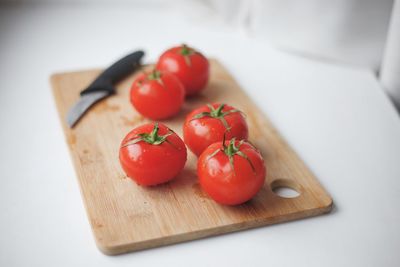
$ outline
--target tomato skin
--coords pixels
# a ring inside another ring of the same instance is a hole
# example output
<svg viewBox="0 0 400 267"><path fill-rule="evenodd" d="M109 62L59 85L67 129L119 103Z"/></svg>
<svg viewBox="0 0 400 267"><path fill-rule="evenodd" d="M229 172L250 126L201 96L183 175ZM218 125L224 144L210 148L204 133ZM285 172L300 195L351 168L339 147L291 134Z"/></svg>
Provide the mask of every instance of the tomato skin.
<svg viewBox="0 0 400 267"><path fill-rule="evenodd" d="M175 133L167 137L168 142L164 142L158 145L153 145L142 141L124 147L123 145L126 144L127 140L138 137L138 134L143 133L150 133L154 127L154 123L149 123L140 126L134 129L126 135L121 144L119 155L120 162L123 169L127 176L141 185L149 186L156 185L169 181L178 175L183 168L187 158L187 153L185 145L180 137ZM159 134L163 135L167 134L169 129L164 125L159 122Z"/></svg>
<svg viewBox="0 0 400 267"><path fill-rule="evenodd" d="M185 93L183 85L173 74L166 72L160 72L160 79L149 79L149 73L142 73L136 78L131 87L130 96L131 102L137 111L144 116L154 120L162 120L173 116L179 112L183 104Z"/></svg>
<svg viewBox="0 0 400 267"><path fill-rule="evenodd" d="M223 148L222 141L211 145L202 153L199 159L197 168L200 185L207 194L218 203L228 205L236 205L244 203L254 197L262 187L265 181L266 171L263 158L257 149L247 142L244 142L240 147L240 151L247 155L254 167L254 172L248 161L244 158L238 155L233 155L234 173L230 164L228 156L223 152L219 152L213 156L211 155L217 150ZM239 141L234 142L237 146Z"/></svg>
<svg viewBox="0 0 400 267"><path fill-rule="evenodd" d="M172 73L183 83L187 96L193 95L199 92L204 89L207 84L209 77L209 64L208 60L205 56L189 47L187 47L182 45L169 49L163 53L160 57L156 66L157 70L168 71ZM192 53L186 56L182 54L182 50L185 47Z"/></svg>
<svg viewBox="0 0 400 267"><path fill-rule="evenodd" d="M222 121L216 118L206 117L198 119L193 119L194 116L203 112L210 112L210 108L206 105L192 111L192 112L188 114L185 120L183 128L183 133L184 141L192 152L198 156L210 145L216 142L222 141L226 131L226 141L235 137L238 139L248 139L248 126L242 112L237 112L224 116L231 130L227 131ZM222 111L225 112L235 109L233 106L225 105ZM216 108L221 104L215 103L211 105Z"/></svg>

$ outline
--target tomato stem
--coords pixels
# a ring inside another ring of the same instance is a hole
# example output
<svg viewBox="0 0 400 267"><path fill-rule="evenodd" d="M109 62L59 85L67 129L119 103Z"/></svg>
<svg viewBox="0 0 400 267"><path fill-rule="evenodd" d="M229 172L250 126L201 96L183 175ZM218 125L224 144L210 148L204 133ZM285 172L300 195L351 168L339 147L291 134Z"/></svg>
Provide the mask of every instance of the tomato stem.
<svg viewBox="0 0 400 267"><path fill-rule="evenodd" d="M213 157L220 152L223 152L227 157L228 155L229 162L231 166L233 172L235 176L236 174L234 166L234 156L236 155L241 157L245 159L250 165L254 173L256 172L253 164L248 156L240 150L240 146L246 141L241 139L236 147L236 138L233 138L230 140L228 145L226 145L226 134L225 132L222 143L223 148L215 151L207 158L209 159Z"/></svg>
<svg viewBox="0 0 400 267"><path fill-rule="evenodd" d="M151 73L148 74L146 78L149 80L155 80L163 86L164 86L164 84L161 78L162 77L162 73L158 70L154 69Z"/></svg>
<svg viewBox="0 0 400 267"><path fill-rule="evenodd" d="M191 66L191 61L190 56L194 54L195 52L195 50L189 47L185 44L182 44L182 46L179 52L184 58L185 62L188 66Z"/></svg>
<svg viewBox="0 0 400 267"><path fill-rule="evenodd" d="M222 104L216 108L212 107L214 106L210 104L207 104L207 105L210 110L209 112L202 112L197 114L193 116L192 120L199 119L204 117L208 117L213 118L220 120L228 132L231 128L227 122L225 118L225 116L232 114L232 113L241 112L240 110L234 109L224 112L223 111L223 110L226 105L224 104Z"/></svg>
<svg viewBox="0 0 400 267"><path fill-rule="evenodd" d="M161 72L155 69L156 70L154 70L146 77L150 80L156 80L161 78Z"/></svg>
<svg viewBox="0 0 400 267"><path fill-rule="evenodd" d="M195 51L191 48L186 45L187 44L182 44L182 47L180 51L181 55L186 56L188 56L192 55Z"/></svg>
<svg viewBox="0 0 400 267"><path fill-rule="evenodd" d="M143 141L149 144L154 145L159 145L165 142L166 142L175 147L167 138L169 136L173 134L172 130L168 129L168 133L164 135L160 135L158 134L159 128L158 123L155 123L153 130L149 133L140 133L135 137L128 140L121 146L124 147L138 143L138 142Z"/></svg>

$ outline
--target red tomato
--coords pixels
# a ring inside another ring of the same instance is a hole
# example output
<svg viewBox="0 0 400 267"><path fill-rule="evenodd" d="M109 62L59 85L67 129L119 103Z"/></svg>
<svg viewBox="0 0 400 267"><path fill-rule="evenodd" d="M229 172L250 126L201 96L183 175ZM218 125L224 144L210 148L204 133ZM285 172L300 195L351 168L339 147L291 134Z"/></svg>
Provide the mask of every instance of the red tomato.
<svg viewBox="0 0 400 267"><path fill-rule="evenodd" d="M150 73L143 73L139 75L133 83L131 88L130 97L131 102L138 112L144 116L156 120L165 119L171 117L179 112L183 104L185 93L184 88L180 81L171 73L154 70Z"/></svg>
<svg viewBox="0 0 400 267"><path fill-rule="evenodd" d="M120 162L123 169L128 176L139 184L148 186L160 184L168 181L174 178L183 168L185 164L187 156L186 148L181 138L175 133L163 124L153 123L148 123L134 129L126 135L121 144L119 155Z"/></svg>
<svg viewBox="0 0 400 267"><path fill-rule="evenodd" d="M227 141L235 137L238 139L248 139L248 127L245 119L242 113L238 110L231 106L223 104L214 104L212 105L206 105L192 111L186 118L183 128L183 133L185 142L192 152L198 156L210 145L216 142L219 142L223 140L225 133Z"/></svg>
<svg viewBox="0 0 400 267"><path fill-rule="evenodd" d="M208 147L201 155L198 161L197 170L201 186L206 193L217 202L221 204L232 205L236 205L244 203L254 197L264 184L266 174L266 170L262 156L256 148L246 141L236 141L235 138L228 141L215 143Z"/></svg>
<svg viewBox="0 0 400 267"><path fill-rule="evenodd" d="M156 66L157 69L164 71L168 71L172 73L177 76L184 86L186 91L186 95L191 95L195 94L204 89L208 81L209 75L209 63L206 57L204 57L201 53L185 45L172 48L164 52L160 57Z"/></svg>

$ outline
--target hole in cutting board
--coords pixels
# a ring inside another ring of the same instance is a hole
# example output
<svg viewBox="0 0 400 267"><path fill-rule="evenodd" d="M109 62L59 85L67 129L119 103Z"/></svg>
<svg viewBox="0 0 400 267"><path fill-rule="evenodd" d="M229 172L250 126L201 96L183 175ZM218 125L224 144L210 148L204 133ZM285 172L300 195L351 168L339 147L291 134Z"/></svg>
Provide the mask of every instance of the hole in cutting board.
<svg viewBox="0 0 400 267"><path fill-rule="evenodd" d="M271 184L271 188L274 193L279 196L283 198L295 198L299 196L300 196L301 192L300 187L298 184L291 180L287 179L276 179L278 180L274 180Z"/></svg>

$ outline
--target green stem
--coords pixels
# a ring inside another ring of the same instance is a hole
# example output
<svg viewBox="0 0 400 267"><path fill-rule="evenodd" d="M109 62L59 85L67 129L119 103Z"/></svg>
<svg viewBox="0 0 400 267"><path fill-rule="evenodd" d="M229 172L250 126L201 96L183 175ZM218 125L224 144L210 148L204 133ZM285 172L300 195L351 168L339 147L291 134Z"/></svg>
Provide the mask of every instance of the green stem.
<svg viewBox="0 0 400 267"><path fill-rule="evenodd" d="M194 51L185 44L183 44L181 49L180 52L183 56L188 56L192 54L193 54Z"/></svg>
<svg viewBox="0 0 400 267"><path fill-rule="evenodd" d="M161 80L162 75L161 72L155 69L151 72L151 73L147 75L147 79L150 80L155 80L163 86L164 85L162 79Z"/></svg>
<svg viewBox="0 0 400 267"><path fill-rule="evenodd" d="M179 52L183 57L185 61L186 64L190 67L191 67L191 61L190 56L194 54L195 54L195 50L189 47L185 44L183 44Z"/></svg>
<svg viewBox="0 0 400 267"><path fill-rule="evenodd" d="M221 104L217 109L214 109L214 107L212 107L211 116L215 118L223 116L222 115L222 111L225 106L225 104Z"/></svg>
<svg viewBox="0 0 400 267"><path fill-rule="evenodd" d="M166 142L172 145L167 138L169 136L173 134L172 130L169 129L167 134L163 135L159 135L158 132L159 132L159 128L158 123L155 123L153 130L149 133L141 133L137 135L137 137L131 139L126 142L122 147L125 147L134 144L139 143L137 142L143 141L149 144L154 145L159 145L165 142Z"/></svg>
<svg viewBox="0 0 400 267"><path fill-rule="evenodd" d="M236 175L234 167L234 156L236 155L241 157L245 159L250 165L254 173L255 173L255 168L253 164L246 154L241 151L240 150L240 146L243 144L244 140L241 140L238 144L238 146L236 146L236 138L233 138L230 140L228 145L225 144L225 135L227 134L224 134L223 143L223 152L224 152L226 156L228 156L231 167L235 175Z"/></svg>
<svg viewBox="0 0 400 267"><path fill-rule="evenodd" d="M193 116L192 120L197 119L203 118L204 117L208 117L218 119L222 122L227 131L231 130L230 129L230 127L225 118L225 116L229 115L233 113L240 112L239 110L235 109L230 110L225 112L223 112L223 110L226 105L224 104L222 104L216 108L214 108L214 106L210 104L207 104L207 105L210 110L211 111L206 112L202 112L197 114Z"/></svg>
<svg viewBox="0 0 400 267"><path fill-rule="evenodd" d="M161 74L160 71L156 70L154 70L148 75L148 79L151 80L156 80L160 78L161 78Z"/></svg>

